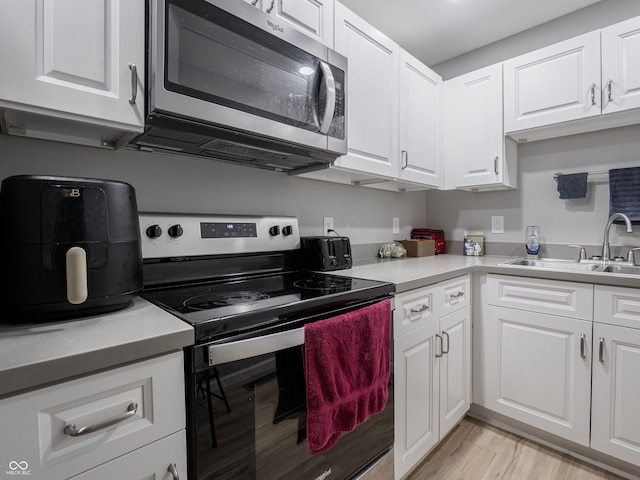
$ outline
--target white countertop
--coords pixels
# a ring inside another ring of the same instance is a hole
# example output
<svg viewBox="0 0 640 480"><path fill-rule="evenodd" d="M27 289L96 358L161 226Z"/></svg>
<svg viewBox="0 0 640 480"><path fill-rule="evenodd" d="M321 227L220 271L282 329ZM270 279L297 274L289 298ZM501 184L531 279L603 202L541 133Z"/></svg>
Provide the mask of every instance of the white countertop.
<svg viewBox="0 0 640 480"><path fill-rule="evenodd" d="M194 343L194 332L191 326L158 307L139 297L135 297L131 305L116 312L70 320L44 323L16 324L0 323L0 397L78 376L180 349Z"/></svg>

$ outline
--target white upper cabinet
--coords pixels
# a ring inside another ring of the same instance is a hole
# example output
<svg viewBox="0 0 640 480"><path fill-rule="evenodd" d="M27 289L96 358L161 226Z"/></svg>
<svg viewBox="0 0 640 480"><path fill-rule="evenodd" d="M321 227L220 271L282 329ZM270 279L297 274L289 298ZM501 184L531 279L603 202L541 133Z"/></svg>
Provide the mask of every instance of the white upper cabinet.
<svg viewBox="0 0 640 480"><path fill-rule="evenodd" d="M447 187L474 190L490 190L516 187L517 180L516 169L517 146L511 139L505 138L503 129L502 82L502 64L496 64L460 76L448 81L448 103L451 114L448 119L447 152Z"/></svg>
<svg viewBox="0 0 640 480"><path fill-rule="evenodd" d="M442 108L443 90L443 85L441 77L421 63L407 52L402 49L400 57L399 139L400 145L400 153L399 178L439 188L443 186L444 175L443 168Z"/></svg>
<svg viewBox="0 0 640 480"><path fill-rule="evenodd" d="M612 113L634 108L640 108L640 16L608 27L601 31L602 53L602 85L603 89L602 104L603 113Z"/></svg>
<svg viewBox="0 0 640 480"><path fill-rule="evenodd" d="M244 0L248 3L282 20L311 37L332 48L333 46L333 32L334 0Z"/></svg>
<svg viewBox="0 0 640 480"><path fill-rule="evenodd" d="M398 176L398 122L399 46L341 4L336 2L335 15L335 50L348 58L348 80L347 97L348 119L347 131L348 137L348 153L336 160L335 165L372 174L393 178Z"/></svg>
<svg viewBox="0 0 640 480"><path fill-rule="evenodd" d="M11 13L0 17L0 56L3 66L0 70L0 107L4 107L7 133L38 137L73 141L74 136L93 135L84 131L92 129L86 125L104 126L91 138L76 142L104 146L117 141L123 132L141 132L144 124L144 32L145 0L97 0L89 2L84 0L67 0L63 2L48 0L14 0L3 2L3 7ZM60 119L73 120L73 124L58 123ZM44 116L57 118L47 123L42 120Z"/></svg>
<svg viewBox="0 0 640 480"><path fill-rule="evenodd" d="M504 98L505 132L519 141L528 141L639 123L637 109L640 103L640 16L632 19L537 50L504 62L505 81Z"/></svg>
<svg viewBox="0 0 640 480"><path fill-rule="evenodd" d="M598 115L601 113L600 82L600 34L596 31L505 61L504 66L505 132L511 132Z"/></svg>

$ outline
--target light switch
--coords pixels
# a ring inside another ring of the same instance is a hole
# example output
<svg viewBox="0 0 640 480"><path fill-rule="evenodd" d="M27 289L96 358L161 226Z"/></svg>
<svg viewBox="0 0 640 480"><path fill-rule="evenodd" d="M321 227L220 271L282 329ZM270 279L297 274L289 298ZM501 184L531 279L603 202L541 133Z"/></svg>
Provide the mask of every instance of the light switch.
<svg viewBox="0 0 640 480"><path fill-rule="evenodd" d="M491 233L503 234L504 232L504 216L492 216L491 219Z"/></svg>

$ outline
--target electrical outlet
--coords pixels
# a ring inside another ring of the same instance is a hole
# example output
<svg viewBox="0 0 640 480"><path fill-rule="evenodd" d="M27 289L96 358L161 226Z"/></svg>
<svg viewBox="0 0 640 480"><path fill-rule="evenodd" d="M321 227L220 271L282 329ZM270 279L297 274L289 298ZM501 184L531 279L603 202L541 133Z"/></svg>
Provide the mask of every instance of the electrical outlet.
<svg viewBox="0 0 640 480"><path fill-rule="evenodd" d="M393 217L393 221L392 232L394 234L398 234L400 233L399 218L400 217Z"/></svg>
<svg viewBox="0 0 640 480"><path fill-rule="evenodd" d="M323 231L322 236L326 236L331 234L333 229L334 229L334 221L333 217L323 217Z"/></svg>
<svg viewBox="0 0 640 480"><path fill-rule="evenodd" d="M491 219L491 233L502 234L504 233L504 216L492 216Z"/></svg>

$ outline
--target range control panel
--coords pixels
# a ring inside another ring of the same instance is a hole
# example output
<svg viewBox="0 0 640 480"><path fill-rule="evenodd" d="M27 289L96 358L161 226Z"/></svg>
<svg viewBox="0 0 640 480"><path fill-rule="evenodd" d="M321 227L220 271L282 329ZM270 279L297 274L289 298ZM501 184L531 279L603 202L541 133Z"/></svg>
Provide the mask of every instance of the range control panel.
<svg viewBox="0 0 640 480"><path fill-rule="evenodd" d="M300 237L297 218L286 216L239 216L235 217L218 215L146 213L139 213L143 259L206 255L239 254L291 250L300 248Z"/></svg>

